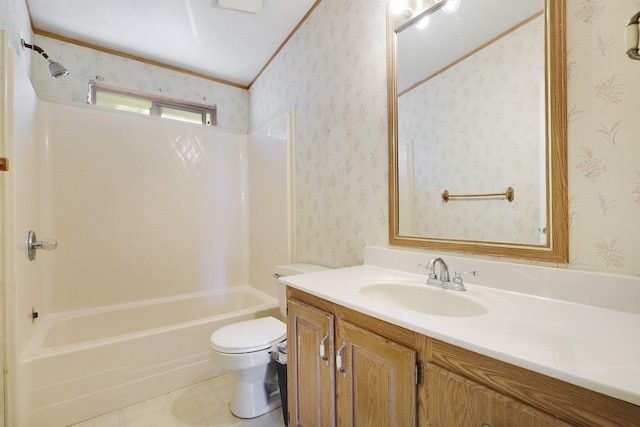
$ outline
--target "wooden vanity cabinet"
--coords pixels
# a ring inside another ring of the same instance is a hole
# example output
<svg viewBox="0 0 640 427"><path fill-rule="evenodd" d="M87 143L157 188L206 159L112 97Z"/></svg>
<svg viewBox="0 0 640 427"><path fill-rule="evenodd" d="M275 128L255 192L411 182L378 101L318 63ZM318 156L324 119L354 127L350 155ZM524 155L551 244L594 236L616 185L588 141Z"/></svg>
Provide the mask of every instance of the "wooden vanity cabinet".
<svg viewBox="0 0 640 427"><path fill-rule="evenodd" d="M364 427L379 426L415 426L416 388L415 368L416 364L416 351L345 321L338 319L337 354L341 359L341 364L338 368L336 384L337 408L337 426L360 426Z"/></svg>
<svg viewBox="0 0 640 427"><path fill-rule="evenodd" d="M334 352L334 315L295 300L289 300L287 306L288 312L287 316L288 388L288 412L289 426L316 426L321 427L335 426L335 360L332 356ZM319 353L323 347L325 354Z"/></svg>
<svg viewBox="0 0 640 427"><path fill-rule="evenodd" d="M425 390L428 409L429 426L440 427L469 426L512 427L565 426L596 427L640 427L640 406L636 405L522 368L431 338L423 337L429 344L429 349ZM480 424L473 424L477 419L471 417L470 413L480 413L485 416ZM459 409L453 415L450 404Z"/></svg>
<svg viewBox="0 0 640 427"><path fill-rule="evenodd" d="M635 405L479 354L390 324L297 290L288 288L288 328L289 426L388 426L407 427L416 425L434 427L563 427L568 426L591 427L640 427L640 406ZM324 346L324 360L320 351Z"/></svg>
<svg viewBox="0 0 640 427"><path fill-rule="evenodd" d="M317 426L360 426L364 427L387 426L416 426L416 334L371 318L295 290L290 290L288 304L288 367L289 425L306 427Z"/></svg>
<svg viewBox="0 0 640 427"><path fill-rule="evenodd" d="M567 427L571 425L558 419L512 399L435 365L429 364L427 368L426 377L427 393L431 396L427 398L427 412L430 426L463 427L471 426L484 427Z"/></svg>

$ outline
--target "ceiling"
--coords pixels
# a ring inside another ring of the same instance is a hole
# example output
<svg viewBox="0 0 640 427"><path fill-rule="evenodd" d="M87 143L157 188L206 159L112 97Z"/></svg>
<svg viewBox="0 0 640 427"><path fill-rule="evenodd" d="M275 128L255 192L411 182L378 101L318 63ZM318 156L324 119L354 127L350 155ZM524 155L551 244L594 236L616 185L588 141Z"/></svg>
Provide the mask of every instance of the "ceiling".
<svg viewBox="0 0 640 427"><path fill-rule="evenodd" d="M180 68L246 87L254 80L264 66L314 5L317 0L264 0L262 10L257 14L219 8L217 0L27 0L32 22L36 33L73 40L109 51L115 51Z"/></svg>

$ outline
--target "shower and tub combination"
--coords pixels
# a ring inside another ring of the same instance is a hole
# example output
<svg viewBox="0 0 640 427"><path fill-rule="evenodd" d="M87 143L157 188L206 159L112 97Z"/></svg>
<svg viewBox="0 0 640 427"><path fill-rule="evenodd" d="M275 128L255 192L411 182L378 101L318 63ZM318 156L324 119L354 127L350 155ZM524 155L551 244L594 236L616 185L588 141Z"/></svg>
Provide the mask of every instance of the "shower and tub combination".
<svg viewBox="0 0 640 427"><path fill-rule="evenodd" d="M247 285L228 289L111 306L43 316L38 320L38 326L21 360L22 375L29 386L24 395L27 403L25 425L42 426L63 426L90 418L221 374L222 370L211 363L209 353L209 338L212 332L231 323L264 317L278 315L277 300Z"/></svg>
<svg viewBox="0 0 640 427"><path fill-rule="evenodd" d="M291 256L288 170L290 114L282 114L250 134L129 115L76 104L60 104L38 99L14 52L3 43L2 62L9 131L2 134L12 166L5 176L6 356L6 411L10 426L66 426L220 374L222 370L210 363L209 336L222 326L240 321L279 315L273 266L290 262ZM50 237L57 241L57 248L49 253L35 249L35 260L29 260L27 238L30 229L38 233L33 241L44 247L51 247ZM259 165L250 164L255 149L261 154ZM255 183L269 183L272 190L256 189ZM278 205L264 210L265 203ZM265 232L250 233L254 227Z"/></svg>

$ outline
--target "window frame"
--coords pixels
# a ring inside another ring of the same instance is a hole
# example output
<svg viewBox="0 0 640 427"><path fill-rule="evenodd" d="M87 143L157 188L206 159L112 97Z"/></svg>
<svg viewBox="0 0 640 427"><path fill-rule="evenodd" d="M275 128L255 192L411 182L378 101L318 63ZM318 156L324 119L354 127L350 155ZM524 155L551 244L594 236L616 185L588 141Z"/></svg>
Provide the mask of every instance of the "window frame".
<svg viewBox="0 0 640 427"><path fill-rule="evenodd" d="M162 118L166 120L179 121L186 123L198 124L195 122L184 121L177 119L173 119L162 117L162 108L168 108L193 113L200 114L202 118L202 125L215 127L217 124L217 106L194 103L155 95L133 90L120 88L104 84L91 80L89 83L89 88L87 102L90 104L99 106L96 102L98 92L118 95L150 102L149 117L155 117ZM209 124L206 120L208 113L211 119Z"/></svg>

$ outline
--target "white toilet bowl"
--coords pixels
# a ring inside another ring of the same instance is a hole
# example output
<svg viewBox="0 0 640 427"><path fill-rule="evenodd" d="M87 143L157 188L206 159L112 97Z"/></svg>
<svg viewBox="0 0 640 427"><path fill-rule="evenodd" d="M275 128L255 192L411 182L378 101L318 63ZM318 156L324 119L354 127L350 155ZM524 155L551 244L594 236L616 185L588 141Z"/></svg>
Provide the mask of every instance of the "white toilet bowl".
<svg viewBox="0 0 640 427"><path fill-rule="evenodd" d="M210 344L210 355L212 363L234 376L235 384L230 403L230 409L233 414L241 418L255 418L278 407L281 403L275 364L269 353L277 350L278 344L286 340L286 323L272 317L265 317L231 324L220 328L211 335ZM306 264L292 264L294 265L276 266L275 277L326 270L325 267ZM281 313L286 317L286 304L285 285L279 283L278 291Z"/></svg>
<svg viewBox="0 0 640 427"><path fill-rule="evenodd" d="M277 350L277 345L286 340L286 324L272 317L266 317L228 325L219 329L211 335L211 360L218 367L229 372L234 377L235 385L230 404L230 409L233 414L241 418L255 418L280 406L280 398L275 365L269 352Z"/></svg>

